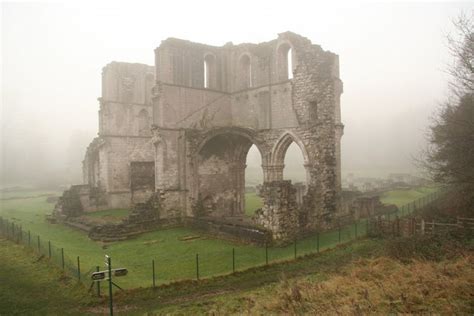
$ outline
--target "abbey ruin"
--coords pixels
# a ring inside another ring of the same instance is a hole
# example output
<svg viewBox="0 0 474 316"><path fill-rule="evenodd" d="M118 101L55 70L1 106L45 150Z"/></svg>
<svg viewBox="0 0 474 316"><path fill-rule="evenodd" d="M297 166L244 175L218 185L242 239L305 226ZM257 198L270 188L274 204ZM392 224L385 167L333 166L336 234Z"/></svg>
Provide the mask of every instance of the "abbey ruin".
<svg viewBox="0 0 474 316"><path fill-rule="evenodd" d="M76 187L83 211L135 207L135 217L140 218L137 209L146 212L146 203L153 200L153 220L217 219L222 222L241 221L268 230L276 241L290 238L299 232L307 232L330 227L338 217L341 189L340 140L343 133L340 112L340 98L343 88L339 75L338 56L294 33L288 32L277 35L278 39L258 44L228 44L218 47L172 38L163 41L155 51L155 66L134 63L112 62L103 68L99 116L99 132L88 148L83 165L84 185ZM252 144L256 146L261 154L264 179L261 192L264 205L252 219L244 217L246 156ZM295 188L290 181L283 181L284 157L291 142L297 143L303 153L307 179L302 201L297 202Z"/></svg>

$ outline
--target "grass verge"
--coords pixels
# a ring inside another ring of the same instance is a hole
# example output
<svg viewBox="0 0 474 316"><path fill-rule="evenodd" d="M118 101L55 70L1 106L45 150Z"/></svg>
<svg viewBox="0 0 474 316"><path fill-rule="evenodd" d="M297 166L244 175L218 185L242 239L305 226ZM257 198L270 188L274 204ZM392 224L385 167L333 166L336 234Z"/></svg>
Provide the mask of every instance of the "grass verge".
<svg viewBox="0 0 474 316"><path fill-rule="evenodd" d="M0 315L52 315L79 314L79 309L90 304L92 300L83 285L60 271L43 256L38 256L24 247L7 240L0 238Z"/></svg>

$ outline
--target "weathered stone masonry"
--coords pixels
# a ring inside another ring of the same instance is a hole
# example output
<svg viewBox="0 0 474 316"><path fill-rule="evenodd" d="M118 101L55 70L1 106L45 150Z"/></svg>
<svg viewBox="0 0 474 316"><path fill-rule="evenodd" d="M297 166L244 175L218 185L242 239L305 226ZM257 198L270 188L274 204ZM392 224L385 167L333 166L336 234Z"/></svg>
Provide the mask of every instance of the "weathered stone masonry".
<svg viewBox="0 0 474 316"><path fill-rule="evenodd" d="M256 145L262 155L264 208L256 214L255 223L272 231L274 239L288 239L299 233L331 226L336 218L340 197L340 141L343 131L340 114L340 97L343 85L339 77L338 56L294 33L286 32L273 41L257 44L227 44L221 47L210 46L172 38L165 40L155 51L155 68L145 65L112 62L103 69L99 117L99 135L89 146L84 162L84 181L97 192L103 193L89 209L125 207L144 202L155 193L160 197L160 218L237 218L244 217L246 156L251 146ZM299 206L296 202L296 191L288 181L283 181L284 156L291 142L297 143L303 153L307 175L307 192Z"/></svg>

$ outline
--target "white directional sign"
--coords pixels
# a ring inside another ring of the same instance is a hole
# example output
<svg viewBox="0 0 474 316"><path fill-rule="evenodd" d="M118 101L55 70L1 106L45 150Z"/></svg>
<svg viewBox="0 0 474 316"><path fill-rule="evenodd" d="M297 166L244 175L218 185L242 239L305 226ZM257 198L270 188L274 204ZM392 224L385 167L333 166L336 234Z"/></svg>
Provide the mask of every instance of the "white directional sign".
<svg viewBox="0 0 474 316"><path fill-rule="evenodd" d="M100 271L92 273L91 278L94 281L108 280L109 272L108 270L103 270L105 271ZM120 276L124 276L128 274L128 270L125 268L115 268L117 269L112 269L111 271L113 274L113 276L120 277Z"/></svg>

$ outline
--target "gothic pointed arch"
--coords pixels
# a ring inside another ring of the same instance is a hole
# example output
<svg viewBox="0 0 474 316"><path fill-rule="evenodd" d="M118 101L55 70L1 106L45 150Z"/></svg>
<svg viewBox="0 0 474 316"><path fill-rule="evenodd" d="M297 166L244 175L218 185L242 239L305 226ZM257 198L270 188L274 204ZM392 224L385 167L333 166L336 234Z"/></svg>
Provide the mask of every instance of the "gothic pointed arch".
<svg viewBox="0 0 474 316"><path fill-rule="evenodd" d="M292 142L296 143L300 149L303 155L305 165L309 163L309 158L308 153L304 144L298 136L291 132L287 131L279 138L272 150L272 157L271 162L276 165L280 165L284 164L285 155L288 149Z"/></svg>

